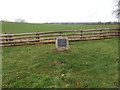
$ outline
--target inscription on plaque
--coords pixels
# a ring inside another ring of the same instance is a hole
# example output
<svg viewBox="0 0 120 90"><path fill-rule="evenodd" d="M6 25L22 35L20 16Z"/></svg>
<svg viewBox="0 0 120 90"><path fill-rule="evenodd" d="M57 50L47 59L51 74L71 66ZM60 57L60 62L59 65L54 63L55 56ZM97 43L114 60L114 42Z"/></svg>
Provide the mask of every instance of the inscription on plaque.
<svg viewBox="0 0 120 90"><path fill-rule="evenodd" d="M65 39L58 39L58 47L66 47L67 45L67 40Z"/></svg>

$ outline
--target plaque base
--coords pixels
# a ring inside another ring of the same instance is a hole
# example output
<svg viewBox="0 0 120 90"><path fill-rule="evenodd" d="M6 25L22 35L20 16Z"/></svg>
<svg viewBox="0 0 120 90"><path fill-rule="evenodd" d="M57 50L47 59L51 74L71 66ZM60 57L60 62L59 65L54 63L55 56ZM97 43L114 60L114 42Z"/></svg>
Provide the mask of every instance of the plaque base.
<svg viewBox="0 0 120 90"><path fill-rule="evenodd" d="M59 47L55 49L57 49L57 51L67 51L69 49L65 47Z"/></svg>

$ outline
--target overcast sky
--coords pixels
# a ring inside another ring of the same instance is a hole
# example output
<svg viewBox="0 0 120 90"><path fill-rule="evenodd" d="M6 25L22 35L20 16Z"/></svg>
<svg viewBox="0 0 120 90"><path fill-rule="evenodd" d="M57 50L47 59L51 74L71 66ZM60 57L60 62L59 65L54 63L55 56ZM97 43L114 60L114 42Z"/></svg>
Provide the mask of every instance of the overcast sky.
<svg viewBox="0 0 120 90"><path fill-rule="evenodd" d="M51 22L96 22L100 21L104 22L113 21L117 21L117 19L112 15L112 11L115 10L116 7L115 6L114 0L0 0L0 20L4 20L15 21L16 18L18 18L24 19L28 22L34 23Z"/></svg>

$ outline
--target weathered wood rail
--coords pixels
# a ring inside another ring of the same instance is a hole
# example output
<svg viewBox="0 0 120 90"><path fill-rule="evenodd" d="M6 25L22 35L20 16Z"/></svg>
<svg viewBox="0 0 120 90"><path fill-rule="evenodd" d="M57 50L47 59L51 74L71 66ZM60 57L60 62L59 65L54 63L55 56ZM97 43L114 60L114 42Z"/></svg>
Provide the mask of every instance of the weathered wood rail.
<svg viewBox="0 0 120 90"><path fill-rule="evenodd" d="M4 47L5 46L13 46L28 45L40 44L44 44L55 43L56 37L61 36L67 36L70 42L77 41L84 41L99 40L108 39L120 37L120 32L118 28L106 28L102 29L96 29L80 30L75 30L59 31L55 31L43 32L29 33L13 34L1 34L0 37L0 46Z"/></svg>

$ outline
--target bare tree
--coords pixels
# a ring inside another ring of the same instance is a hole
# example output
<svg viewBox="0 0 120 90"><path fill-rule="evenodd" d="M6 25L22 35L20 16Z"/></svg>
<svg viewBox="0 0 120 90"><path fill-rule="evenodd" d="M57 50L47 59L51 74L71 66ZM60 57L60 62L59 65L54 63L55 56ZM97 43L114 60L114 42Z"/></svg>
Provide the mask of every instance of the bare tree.
<svg viewBox="0 0 120 90"><path fill-rule="evenodd" d="M115 14L116 18L120 18L120 0L115 0L115 1L117 8L117 9L113 11L113 14Z"/></svg>
<svg viewBox="0 0 120 90"><path fill-rule="evenodd" d="M18 18L14 20L16 21L14 22L19 22L23 23L27 22L23 19Z"/></svg>

